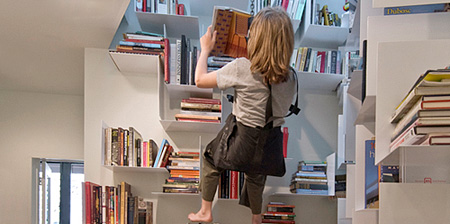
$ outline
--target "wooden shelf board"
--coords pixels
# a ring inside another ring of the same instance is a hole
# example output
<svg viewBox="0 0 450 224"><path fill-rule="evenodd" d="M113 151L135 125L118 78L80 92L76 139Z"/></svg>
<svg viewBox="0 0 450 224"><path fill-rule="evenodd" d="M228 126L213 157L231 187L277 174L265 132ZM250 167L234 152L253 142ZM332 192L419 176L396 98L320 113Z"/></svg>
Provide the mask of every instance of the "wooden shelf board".
<svg viewBox="0 0 450 224"><path fill-rule="evenodd" d="M160 120L160 122L164 129L168 132L190 132L211 133L216 133L220 130L221 126L221 123L214 123L192 122L181 121L169 120Z"/></svg>
<svg viewBox="0 0 450 224"><path fill-rule="evenodd" d="M160 61L160 57L156 55L136 54L130 53L126 53L111 51L109 53L119 71L126 73L144 73L153 75L157 75L158 73Z"/></svg>

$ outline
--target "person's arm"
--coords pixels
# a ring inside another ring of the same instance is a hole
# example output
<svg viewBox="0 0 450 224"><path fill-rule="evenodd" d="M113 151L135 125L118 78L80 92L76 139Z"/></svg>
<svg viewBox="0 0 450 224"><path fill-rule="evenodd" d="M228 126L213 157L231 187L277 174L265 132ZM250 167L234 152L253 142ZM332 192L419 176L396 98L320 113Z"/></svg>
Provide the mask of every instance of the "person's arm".
<svg viewBox="0 0 450 224"><path fill-rule="evenodd" d="M207 60L209 55L213 48L216 41L217 31L211 32L211 26L209 26L206 33L202 36L200 40L201 50L200 56L198 59L195 74L195 82L197 87L202 88L213 88L217 87L217 72L215 71L208 73L207 66Z"/></svg>

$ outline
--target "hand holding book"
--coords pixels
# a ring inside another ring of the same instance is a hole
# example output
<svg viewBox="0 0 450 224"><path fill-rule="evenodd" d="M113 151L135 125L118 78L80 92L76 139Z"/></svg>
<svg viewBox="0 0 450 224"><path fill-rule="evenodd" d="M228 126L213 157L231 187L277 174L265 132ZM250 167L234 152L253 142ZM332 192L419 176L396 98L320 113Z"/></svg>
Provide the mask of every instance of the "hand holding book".
<svg viewBox="0 0 450 224"><path fill-rule="evenodd" d="M216 41L217 33L218 32L214 30L212 33L212 27L211 24L208 28L206 33L202 36L200 40L201 48L202 53L209 55L209 54L212 50L214 47Z"/></svg>

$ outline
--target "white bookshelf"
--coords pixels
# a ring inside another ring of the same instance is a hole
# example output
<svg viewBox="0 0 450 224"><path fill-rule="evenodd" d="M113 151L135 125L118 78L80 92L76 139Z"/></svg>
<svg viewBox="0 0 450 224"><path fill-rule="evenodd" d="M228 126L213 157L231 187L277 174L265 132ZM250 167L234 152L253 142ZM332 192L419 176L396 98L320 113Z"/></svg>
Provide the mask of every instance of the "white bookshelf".
<svg viewBox="0 0 450 224"><path fill-rule="evenodd" d="M450 51L442 49L450 49L450 36L448 40L409 41L380 43L378 49L378 67L377 82L378 82L376 104L376 134L377 138L376 157L376 163L380 162L390 154L389 146L392 133L396 125L389 123L389 119L397 106L407 93L419 76L429 69L433 69L442 68L449 65Z"/></svg>
<svg viewBox="0 0 450 224"><path fill-rule="evenodd" d="M368 17L367 26L367 40L367 75L366 96L373 96L377 94L378 76L381 73L376 69L384 67L379 63L378 44L382 42L405 41L418 41L429 40L450 39L450 23L446 22L450 20L450 13L428 13L426 14L398 15L394 16L372 16ZM397 67L395 62L406 60L404 56L400 58L393 58L393 67ZM410 63L407 67L411 67L412 63Z"/></svg>
<svg viewBox="0 0 450 224"><path fill-rule="evenodd" d="M450 223L450 206L448 202L450 197L450 189L447 184L434 184L412 183L397 184L393 183L380 183L380 198L379 221L380 224L389 223L404 224L417 223Z"/></svg>
<svg viewBox="0 0 450 224"><path fill-rule="evenodd" d="M318 73L304 72L298 72L299 79L300 83L300 88L303 89L321 90L326 91L335 91L338 87L339 83L341 82L345 75L339 74Z"/></svg>
<svg viewBox="0 0 450 224"><path fill-rule="evenodd" d="M127 53L111 51L109 53L115 64L118 70L125 74L134 73L132 74L141 73L152 75L157 75L161 65L161 60L160 56L144 54Z"/></svg>
<svg viewBox="0 0 450 224"><path fill-rule="evenodd" d="M296 46L307 47L315 47L335 49L343 45L348 36L349 32L349 28L347 27L325 26L312 24L312 18L315 3L319 3L321 7L326 4L330 11L334 12L341 16L344 12L342 8L342 4L330 1L318 0L312 1L306 1L305 9L302 21L297 36L300 39L296 39Z"/></svg>
<svg viewBox="0 0 450 224"><path fill-rule="evenodd" d="M136 12L137 17L142 31L164 34L164 25L166 30L166 34L168 38L173 38L180 39L182 34L186 35L186 37L193 39L199 39L200 35L199 30L199 22L197 16L178 15L166 14L162 14L143 12Z"/></svg>

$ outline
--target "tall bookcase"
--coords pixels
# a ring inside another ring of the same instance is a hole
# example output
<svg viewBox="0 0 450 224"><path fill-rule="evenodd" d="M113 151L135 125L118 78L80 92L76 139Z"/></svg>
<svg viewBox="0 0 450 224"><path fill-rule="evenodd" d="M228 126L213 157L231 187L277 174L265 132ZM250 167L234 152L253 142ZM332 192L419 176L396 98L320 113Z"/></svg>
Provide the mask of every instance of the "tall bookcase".
<svg viewBox="0 0 450 224"><path fill-rule="evenodd" d="M399 165L403 171L411 175L421 175L414 168L434 170L442 165L433 161L443 157L447 159L448 147L401 147L393 152L389 151L390 136L394 127L389 121L390 116L419 75L429 69L441 68L448 65L450 36L449 25L444 22L450 19L450 13L431 13L427 14L398 15L394 16L369 16L367 20L367 78L366 95L375 109L375 122L374 131L376 139L375 163L386 165ZM446 203L449 194L447 185L416 183L381 183L379 187L380 205L377 216L365 217L364 221L378 223L445 223L449 221L447 214L450 209ZM408 1L397 0L393 1L373 0L373 8L379 8L395 6L441 3L445 1L426 1L422 0ZM356 174L356 179L364 179L364 173ZM362 200L361 192L356 198L356 205ZM357 145L363 144L363 139L357 138ZM433 204L433 211L428 207Z"/></svg>
<svg viewBox="0 0 450 224"><path fill-rule="evenodd" d="M222 98L224 118L232 109L224 100L224 95L218 90L202 90L192 86L167 85L163 80L163 67L158 56L111 53L104 49L86 49L85 54L85 166L86 180L95 182L102 185L117 185L121 180L130 183L134 194L157 202L156 214L156 223L182 223L187 221L186 216L200 207L200 195L161 194L162 186L169 173L162 169L107 168L102 165L103 144L102 133L103 127L133 127L140 131L144 139L153 138L159 145L164 137L178 150L198 151L214 138L221 125L195 124L174 121L173 115L179 108L180 99L192 95ZM336 209L337 203L323 196L307 195L297 195L293 197L287 193L291 175L296 171L298 160L326 160L331 158L337 147L337 116L341 109L336 99L335 89L344 76L331 74L312 74L303 72L299 74L300 92L299 99L302 110L299 116L293 116L287 119L285 126L289 128L288 158L286 160L287 172L285 177L269 177L265 188L263 208L270 201L282 201L296 205L297 222L314 223L333 223L336 219L337 213ZM119 28L118 33L135 31L133 27L137 27L158 33L165 26L169 39L178 37L184 30L193 28L193 40L197 39L205 30L211 19L210 15L203 12L212 12L212 5L228 5L246 10L249 2L244 4L240 1L227 1L226 4L220 1L206 5L196 0L191 0L190 4L192 16L182 16L138 13L133 16L127 16L127 22L135 22L139 24ZM217 200L214 206L213 215L218 223L240 223L244 220L250 220L250 212L237 204L237 200ZM337 42L330 45L336 50L346 38L320 40L324 31L328 37L338 29L339 34L343 29L332 27L315 27L322 32L312 32L313 28L300 35L307 25L301 24L296 36L297 43L304 43L306 47L323 46L322 43ZM307 10L311 10L312 1L307 1L310 6ZM320 216L310 214L320 212ZM181 25L180 29L172 29Z"/></svg>

